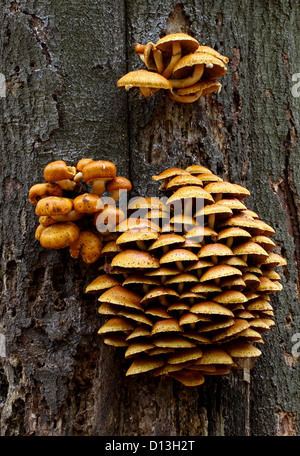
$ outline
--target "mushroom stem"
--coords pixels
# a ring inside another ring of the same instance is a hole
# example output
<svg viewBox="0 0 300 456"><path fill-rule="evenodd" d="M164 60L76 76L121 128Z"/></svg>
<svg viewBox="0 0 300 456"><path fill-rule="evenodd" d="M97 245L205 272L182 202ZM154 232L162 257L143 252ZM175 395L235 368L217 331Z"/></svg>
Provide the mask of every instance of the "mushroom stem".
<svg viewBox="0 0 300 456"><path fill-rule="evenodd" d="M177 267L180 271L184 271L184 267L182 262L180 261L176 261L176 265Z"/></svg>
<svg viewBox="0 0 300 456"><path fill-rule="evenodd" d="M165 254L169 251L169 247L170 246L166 245L162 247L163 250L163 254Z"/></svg>
<svg viewBox="0 0 300 456"><path fill-rule="evenodd" d="M104 193L105 189L105 181L103 180L95 180L92 185L92 189L91 193L95 194L99 196L100 196Z"/></svg>
<svg viewBox="0 0 300 456"><path fill-rule="evenodd" d="M159 299L160 304L164 305L162 306L167 306L168 304L168 302L165 296L160 296Z"/></svg>
<svg viewBox="0 0 300 456"><path fill-rule="evenodd" d="M218 263L218 259L216 255L213 255L212 254L211 259L214 265L217 265Z"/></svg>
<svg viewBox="0 0 300 456"><path fill-rule="evenodd" d="M149 289L149 285L147 284L143 284L143 291L145 294L148 293Z"/></svg>
<svg viewBox="0 0 300 456"><path fill-rule="evenodd" d="M233 245L233 236L232 236L228 238L226 242L226 244L229 248L230 247Z"/></svg>
<svg viewBox="0 0 300 456"><path fill-rule="evenodd" d="M179 283L178 286L178 292L180 295L183 291L184 287L184 283Z"/></svg>
<svg viewBox="0 0 300 456"><path fill-rule="evenodd" d="M199 64L194 66L193 74L185 78L179 79L170 79L171 85L172 83L173 88L184 88L189 87L197 83L201 78L203 74L204 70L204 64Z"/></svg>
<svg viewBox="0 0 300 456"><path fill-rule="evenodd" d="M145 251L147 250L147 246L145 242L142 240L138 240L136 241L137 247L141 250Z"/></svg>
<svg viewBox="0 0 300 456"><path fill-rule="evenodd" d="M164 70L162 74L166 79L169 79L177 62L180 60L182 54L181 49L181 44L178 42L174 41L172 44L172 54L170 62Z"/></svg>
<svg viewBox="0 0 300 456"><path fill-rule="evenodd" d="M162 74L162 73L164 69L163 59L162 52L159 50L155 48L153 51L153 56L157 69L158 73Z"/></svg>
<svg viewBox="0 0 300 456"><path fill-rule="evenodd" d="M222 198L222 193L217 193L215 196L214 200L216 201L214 202L217 202L221 200Z"/></svg>
<svg viewBox="0 0 300 456"><path fill-rule="evenodd" d="M208 227L212 229L214 228L215 220L215 214L210 214L208 217Z"/></svg>

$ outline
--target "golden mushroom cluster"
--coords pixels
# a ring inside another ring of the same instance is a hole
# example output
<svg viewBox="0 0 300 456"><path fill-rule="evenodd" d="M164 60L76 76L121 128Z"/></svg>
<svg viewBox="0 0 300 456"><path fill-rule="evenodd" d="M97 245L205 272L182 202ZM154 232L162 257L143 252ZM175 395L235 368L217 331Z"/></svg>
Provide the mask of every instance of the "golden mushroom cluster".
<svg viewBox="0 0 300 456"><path fill-rule="evenodd" d="M179 102L190 103L209 93L221 90L222 86L218 79L227 73L227 69L226 65L229 59L210 47L206 46L200 45L197 39L185 33L176 33L167 35L162 38L155 44L150 42L145 45L137 43L135 51L147 68L129 72L120 78L117 83L118 87L124 87L127 91L138 87L141 96L148 98L155 94L160 89L165 90L171 99Z"/></svg>
<svg viewBox="0 0 300 456"><path fill-rule="evenodd" d="M29 201L35 208L35 212L40 222L35 233L36 238L45 249L57 249L68 248L72 258L80 258L87 263L94 263L103 256L102 252L110 241L110 237L115 227L125 216L124 212L119 209L116 205L122 191L130 191L132 186L130 181L125 177L117 176L116 167L112 162L108 161L85 158L78 161L77 166L68 166L64 160L53 161L44 168L44 176L45 182L34 184L29 191ZM103 194L109 195L107 199L103 198Z"/></svg>
<svg viewBox="0 0 300 456"><path fill-rule="evenodd" d="M129 203L127 218L117 226L118 237L113 241L115 248L111 250L109 273L105 270L87 286L86 293L95 293L99 301L99 312L106 321L98 330L106 344L123 348L128 365L127 375L149 374L155 376L169 376L188 386L198 386L204 382L205 376L228 374L234 368L251 368L262 351L257 347L263 343L263 336L274 324L274 312L271 302L270 295L283 289L276 267L285 265L286 261L274 251L276 246L272 238L274 231L272 227L260 219L257 214L246 207L245 200L251 193L243 186L224 181L204 166L193 165L185 169L173 168L167 169L152 179L161 183L162 198L136 198Z"/></svg>

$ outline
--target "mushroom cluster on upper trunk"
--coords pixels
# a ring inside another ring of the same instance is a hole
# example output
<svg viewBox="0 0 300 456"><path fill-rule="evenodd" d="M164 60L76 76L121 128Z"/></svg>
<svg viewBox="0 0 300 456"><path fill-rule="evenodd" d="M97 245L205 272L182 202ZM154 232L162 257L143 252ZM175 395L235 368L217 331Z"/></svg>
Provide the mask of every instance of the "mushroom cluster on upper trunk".
<svg viewBox="0 0 300 456"><path fill-rule="evenodd" d="M69 248L70 256L76 259L80 258L87 263L94 263L105 256L101 253L111 238L111 227L115 226L126 217L124 212L119 209L116 204L122 192L131 190L132 184L127 178L116 175L116 167L111 161L96 160L85 158L78 161L77 166L68 166L65 161L59 160L49 163L44 169L44 176L45 182L34 184L29 191L29 201L35 208L35 212L39 219L39 224L35 233L35 237L45 249L56 249ZM103 198L105 194L109 196L107 200Z"/></svg>
<svg viewBox="0 0 300 456"><path fill-rule="evenodd" d="M128 364L126 375L150 374L154 376L166 375L173 378L187 386L197 386L203 383L207 375L228 375L232 369L251 368L261 352L259 345L263 343L264 334L274 326L274 312L270 295L281 290L280 276L275 269L287 263L275 250L276 246L272 238L275 231L254 212L246 207L245 200L251 193L243 186L225 181L203 166L193 165L185 169L173 168L167 169L152 179L161 183L160 188L165 198L137 198L128 205L128 217L117 226L118 237L114 240L109 259L110 268L105 270L86 287L86 292L96 294L100 303L99 313L107 318L98 331L106 344L122 348Z"/></svg>
<svg viewBox="0 0 300 456"><path fill-rule="evenodd" d="M123 87L127 90L139 88L141 96L148 98L155 94L160 89L166 90L170 98L176 101L186 103L192 103L202 96L215 91L220 91L222 87L221 83L217 79L226 74L227 70L226 64L228 63L229 59L210 47L200 45L196 38L184 33L175 33L164 36L155 44L150 42L145 45L138 43L136 44L135 51L147 68L129 72L120 78L117 83L118 87Z"/></svg>

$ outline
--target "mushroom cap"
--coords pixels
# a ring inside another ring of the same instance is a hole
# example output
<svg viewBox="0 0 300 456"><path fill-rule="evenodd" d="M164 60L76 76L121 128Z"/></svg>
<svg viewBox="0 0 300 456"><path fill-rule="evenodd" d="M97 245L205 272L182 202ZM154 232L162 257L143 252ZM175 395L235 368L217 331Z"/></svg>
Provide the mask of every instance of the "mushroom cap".
<svg viewBox="0 0 300 456"><path fill-rule="evenodd" d="M159 248L176 244L183 244L185 241L185 237L178 234L172 233L168 233L166 234L162 234L153 242L149 248L149 250L151 250Z"/></svg>
<svg viewBox="0 0 300 456"><path fill-rule="evenodd" d="M158 73L142 69L138 70L131 71L126 74L119 79L117 83L118 87L144 87L158 89L172 89L172 85L170 81Z"/></svg>
<svg viewBox="0 0 300 456"><path fill-rule="evenodd" d="M161 333L167 333L172 332L170 333L177 332L182 332L182 328L179 325L177 320L173 318L167 318L169 319L160 320L154 323L153 327L152 328L151 335L153 335Z"/></svg>
<svg viewBox="0 0 300 456"><path fill-rule="evenodd" d="M99 236L91 231L87 230L82 230L77 240L70 245L69 251L72 258L77 258L81 257L85 263L91 264L95 262L100 258L102 250L102 241Z"/></svg>
<svg viewBox="0 0 300 456"><path fill-rule="evenodd" d="M172 44L175 42L180 42L181 48L183 54L189 52L195 52L199 46L199 42L194 38L184 33L176 33L172 34L169 34L165 36L158 40L156 44L156 48L164 52L171 53L172 51Z"/></svg>
<svg viewBox="0 0 300 456"><path fill-rule="evenodd" d="M222 84L219 82L215 80L202 80L200 81L187 87L180 88L177 90L177 94L181 96L192 94L196 93L200 91L201 92L201 96L204 96L215 91L219 91L220 92L222 88ZM211 174L209 174L208 177L208 181L220 181L223 179L218 178L218 177ZM201 179L201 175L197 176Z"/></svg>
<svg viewBox="0 0 300 456"><path fill-rule="evenodd" d="M69 213L73 208L73 201L69 198L54 196L49 196L39 200L36 206L35 212L37 216L48 216L65 215Z"/></svg>
<svg viewBox="0 0 300 456"><path fill-rule="evenodd" d="M145 273L149 276L152 277L156 276L161 277L173 275L176 275L180 273L179 269L178 269L174 267L162 266L164 267L161 267L152 271Z"/></svg>
<svg viewBox="0 0 300 456"><path fill-rule="evenodd" d="M253 346L250 342L246 341L237 340L230 342L228 342L225 346L224 344L224 349L229 353L231 357L236 358L234 357L243 358L248 358L257 357L261 355L262 353L258 348Z"/></svg>
<svg viewBox="0 0 300 456"><path fill-rule="evenodd" d="M221 204L226 206L233 210L235 209L238 210L242 210L246 209L246 207L244 203L240 200L238 198L232 197L234 198L225 198L220 200L215 204Z"/></svg>
<svg viewBox="0 0 300 456"><path fill-rule="evenodd" d="M153 255L148 252L131 249L123 251L119 253L112 259L111 266L113 267L117 267L133 269L138 269L159 268L159 260Z"/></svg>
<svg viewBox="0 0 300 456"><path fill-rule="evenodd" d="M240 244L232 249L234 255L254 255L258 260L259 261L263 261L267 259L269 255L260 245L252 241L247 241Z"/></svg>
<svg viewBox="0 0 300 456"><path fill-rule="evenodd" d="M141 303L147 303L153 300L157 300L161 297L168 296L168 297L179 298L179 294L174 290L170 288L162 286L159 286L152 289L145 294L141 300Z"/></svg>
<svg viewBox="0 0 300 456"><path fill-rule="evenodd" d="M80 213L93 214L103 209L104 205L101 199L98 195L90 193L83 193L85 194L81 194L74 198L73 202L74 210Z"/></svg>
<svg viewBox="0 0 300 456"><path fill-rule="evenodd" d="M98 331L98 334L101 334L119 331L123 332L128 331L132 331L134 328L133 324L129 322L126 318L114 317L112 318L111 318L105 323L102 326Z"/></svg>
<svg viewBox="0 0 300 456"><path fill-rule="evenodd" d="M251 234L247 231L241 228L237 227L231 227L220 231L218 234L218 236L217 240L227 239L231 237L244 238L251 238Z"/></svg>
<svg viewBox="0 0 300 456"><path fill-rule="evenodd" d="M193 342L187 339L181 335L173 334L160 334L155 337L153 342L155 346L159 347L168 348L191 348L196 346L197 345Z"/></svg>
<svg viewBox="0 0 300 456"><path fill-rule="evenodd" d="M60 223L56 223L50 226L46 227L42 232L40 236L40 242L43 247L49 249L59 249L68 247L79 238L80 233L80 229L75 223L71 222L64 222Z"/></svg>
<svg viewBox="0 0 300 456"><path fill-rule="evenodd" d="M201 186L203 185L201 179L191 174L181 174L172 178L168 183L166 187L166 190L171 191L173 191L179 187L190 185L197 185Z"/></svg>
<svg viewBox="0 0 300 456"><path fill-rule="evenodd" d="M165 204L163 200L157 197L137 197L132 199L131 199L128 205L128 210L135 210L144 209L148 211L148 210L153 209L158 209L163 211L168 212L169 210L168 206Z"/></svg>
<svg viewBox="0 0 300 456"><path fill-rule="evenodd" d="M117 245L123 246L122 245L124 244L139 241L139 240L146 241L154 241L158 238L159 234L157 231L153 231L148 228L142 228L140 229L136 228L134 229L130 229L126 231L119 236L116 241Z"/></svg>
<svg viewBox="0 0 300 456"><path fill-rule="evenodd" d="M213 301L207 300L208 301L203 301L195 304L191 306L190 311L191 313L200 314L219 315L233 317L234 315L232 311L224 306L220 304Z"/></svg>
<svg viewBox="0 0 300 456"><path fill-rule="evenodd" d="M185 249L182 249L178 248L169 251L160 258L160 264L173 263L173 262L182 261L197 261L198 259L197 255L192 252Z"/></svg>
<svg viewBox="0 0 300 456"><path fill-rule="evenodd" d="M88 184L92 183L95 181L100 179L106 181L112 180L116 175L116 166L110 161L99 160L97 161L93 161L85 165L82 170L82 174L84 181Z"/></svg>
<svg viewBox="0 0 300 456"><path fill-rule="evenodd" d="M209 201L214 202L214 200L212 196L206 190L199 186L192 186L182 187L175 191L169 198L167 202L169 204L173 202L181 200L187 198L196 198L203 199Z"/></svg>
<svg viewBox="0 0 300 456"><path fill-rule="evenodd" d="M248 300L245 295L241 292L236 290L226 290L221 293L213 297L212 300L225 305L233 303L244 303L248 301Z"/></svg>
<svg viewBox="0 0 300 456"><path fill-rule="evenodd" d="M160 229L159 225L155 223L150 220L142 218L137 218L130 216L130 217L126 219L121 221L116 227L116 231L120 232L124 232L130 229L141 228L148 228L155 231L160 231Z"/></svg>
<svg viewBox="0 0 300 456"><path fill-rule="evenodd" d="M198 211L196 212L195 217L197 217L203 215L222 214L225 216L229 216L233 214L232 210L226 206L221 204L216 203L212 203L214 204L206 205Z"/></svg>
<svg viewBox="0 0 300 456"><path fill-rule="evenodd" d="M233 255L233 251L227 245L219 243L215 243L211 244L207 244L201 247L200 251L198 253L198 257L201 258L208 258L212 256L231 256Z"/></svg>
<svg viewBox="0 0 300 456"><path fill-rule="evenodd" d="M173 276L167 280L165 284L167 285L176 284L190 283L194 282L198 282L198 280L195 275L189 273L183 272L185 273L180 273L175 276Z"/></svg>
<svg viewBox="0 0 300 456"><path fill-rule="evenodd" d="M275 242L270 238L271 237L260 235L256 235L258 236L252 236L252 241L255 242L263 247L268 252L274 249L276 246Z"/></svg>
<svg viewBox="0 0 300 456"><path fill-rule="evenodd" d="M130 358L142 352L148 351L149 350L155 347L152 343L146 340L142 340L144 341L137 341L130 343L124 355L125 358Z"/></svg>
<svg viewBox="0 0 300 456"><path fill-rule="evenodd" d="M194 293L200 293L200 294L204 293L208 293L221 292L222 290L219 286L212 282L213 283L200 283L191 287L190 291Z"/></svg>
<svg viewBox="0 0 300 456"><path fill-rule="evenodd" d="M135 359L129 368L126 373L126 376L132 375L139 374L156 369L164 365L165 363L164 359L161 357L156 357L144 355L144 356Z"/></svg>
<svg viewBox="0 0 300 456"><path fill-rule="evenodd" d="M85 292L86 293L94 293L105 290L112 287L117 285L121 285L120 281L113 276L108 274L102 274L97 277L86 287Z"/></svg>
<svg viewBox="0 0 300 456"><path fill-rule="evenodd" d="M82 159L81 159L77 162L76 167L76 168L78 172L82 172L83 167L87 165L89 163L93 162L94 160L90 158L84 158Z"/></svg>
<svg viewBox="0 0 300 456"><path fill-rule="evenodd" d="M57 183L53 182L47 182L45 183L39 183L32 186L29 191L29 201L32 205L36 205L41 198L49 196L53 196L62 197L63 193L62 189Z"/></svg>
<svg viewBox="0 0 300 456"><path fill-rule="evenodd" d="M227 68L224 62L210 54L206 53L198 52L194 52L196 53L186 55L181 58L174 67L173 74L174 78L181 78L186 76L187 69L190 69L196 65L205 65L204 75L205 79L210 79L210 80L218 78L222 76L227 73Z"/></svg>
<svg viewBox="0 0 300 456"><path fill-rule="evenodd" d="M242 276L242 272L238 269L232 266L226 265L217 265L210 268L206 271L203 274L200 279L200 282L208 281L220 278L237 275Z"/></svg>
<svg viewBox="0 0 300 456"><path fill-rule="evenodd" d="M241 197L244 196L249 196L250 192L239 185L224 181L220 182L212 182L206 185L204 188L206 191L212 194L229 194Z"/></svg>
<svg viewBox="0 0 300 456"><path fill-rule="evenodd" d="M186 233L185 237L188 239L200 240L201 241L205 236L215 238L217 238L218 234L216 231L211 228L204 226L198 226L194 227Z"/></svg>
<svg viewBox="0 0 300 456"><path fill-rule="evenodd" d="M184 385L189 387L198 386L202 385L204 383L205 379L204 375L200 372L193 370L182 369L174 372L170 372L168 375L178 381Z"/></svg>
<svg viewBox="0 0 300 456"><path fill-rule="evenodd" d="M168 357L167 361L169 364L173 364L184 363L198 359L202 357L203 353L202 349L199 347L193 347L195 348L191 348L178 350L174 353L169 354Z"/></svg>
<svg viewBox="0 0 300 456"><path fill-rule="evenodd" d="M207 348L203 351L203 355L199 361L199 364L210 364L214 365L215 364L219 364L232 365L234 362L231 357L226 351L221 348L217 347L210 347L212 348Z"/></svg>
<svg viewBox="0 0 300 456"><path fill-rule="evenodd" d="M76 168L74 167L67 166L66 162L62 160L58 160L50 163L44 168L44 177L46 181L56 181L68 179L73 179L76 173Z"/></svg>
<svg viewBox="0 0 300 456"><path fill-rule="evenodd" d="M141 297L136 293L120 285L115 286L110 288L103 293L101 295L98 299L99 301L120 306L124 306L137 309L139 310L143 310L140 303Z"/></svg>
<svg viewBox="0 0 300 456"><path fill-rule="evenodd" d="M207 53L212 55L217 58L218 58L224 62L225 64L229 62L229 59L225 56L224 56L214 49L208 46L203 45L199 45L199 46L196 51L196 52Z"/></svg>
<svg viewBox="0 0 300 456"><path fill-rule="evenodd" d="M110 193L111 192L117 190L125 190L130 191L132 188L132 184L129 179L126 178L121 176L116 176L110 181L108 183L106 187L106 191Z"/></svg>
<svg viewBox="0 0 300 456"><path fill-rule="evenodd" d="M152 176L152 179L156 181L168 179L178 175L183 175L183 174L187 175L189 174L188 171L178 168L169 168L157 175Z"/></svg>
<svg viewBox="0 0 300 456"><path fill-rule="evenodd" d="M187 172L191 174L213 174L211 170L208 168L201 165L190 165L184 170Z"/></svg>

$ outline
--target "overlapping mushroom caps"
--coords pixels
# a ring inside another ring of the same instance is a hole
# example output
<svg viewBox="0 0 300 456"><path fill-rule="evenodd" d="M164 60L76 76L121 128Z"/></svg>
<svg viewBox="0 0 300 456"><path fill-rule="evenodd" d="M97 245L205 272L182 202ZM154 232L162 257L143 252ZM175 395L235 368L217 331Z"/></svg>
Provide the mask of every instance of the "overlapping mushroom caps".
<svg viewBox="0 0 300 456"><path fill-rule="evenodd" d="M59 160L49 163L44 169L44 176L45 182L34 184L29 191L29 201L35 208L35 212L39 219L39 224L36 230L35 237L45 249L57 249L68 248L72 258L80 258L87 263L94 263L101 258L106 258L101 252L113 235L114 228L122 217L122 212L116 205L122 192L131 190L131 182L125 177L117 176L116 167L111 161L96 160L85 158L78 161L77 166L68 166L65 161ZM98 229L98 217L102 217L101 229ZM101 197L104 193L108 196L108 200Z"/></svg>
<svg viewBox="0 0 300 456"><path fill-rule="evenodd" d="M141 96L148 98L155 94L160 89L165 90L171 99L185 103L192 103L202 96L215 91L220 91L222 86L218 79L227 73L226 63L230 60L209 46L203 46L199 44L198 40L184 33L175 33L167 35L160 39L155 43L149 42L145 45L138 43L136 44L135 51L147 68L129 72L120 78L117 83L118 87L124 87L127 91L138 87Z"/></svg>
<svg viewBox="0 0 300 456"><path fill-rule="evenodd" d="M105 271L88 286L86 292L95 293L99 301L99 313L108 320L99 330L106 344L123 348L128 365L127 376L147 373L155 376L166 375L188 386L202 385L207 375L225 375L235 368L251 368L261 352L259 345L263 343L263 336L275 323L270 294L281 291L280 276L275 269L287 263L275 250L276 245L271 238L274 234L274 229L246 207L245 201L250 192L240 185L224 181L202 165L194 165L185 169L171 168L152 178L160 184L164 198L137 198L129 204L129 217L121 222L116 229L119 233L110 257L110 274ZM155 221L150 216L153 212Z"/></svg>

